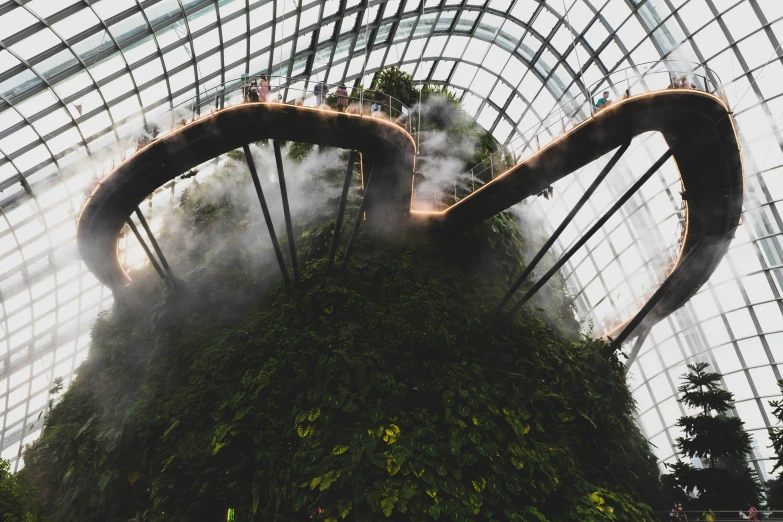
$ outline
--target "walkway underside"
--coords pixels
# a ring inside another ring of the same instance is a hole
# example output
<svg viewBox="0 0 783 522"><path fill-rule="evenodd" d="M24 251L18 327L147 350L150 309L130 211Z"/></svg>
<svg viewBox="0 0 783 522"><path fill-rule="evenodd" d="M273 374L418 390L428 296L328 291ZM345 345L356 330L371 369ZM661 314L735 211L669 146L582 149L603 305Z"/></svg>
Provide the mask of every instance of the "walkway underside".
<svg viewBox="0 0 783 522"><path fill-rule="evenodd" d="M633 333L642 331L687 302L709 278L725 254L740 220L743 195L743 171L740 147L733 123L724 104L714 96L693 90L666 90L633 97L614 104L552 143L536 154L451 207L438 217L448 226L460 229L473 225L531 196L539 193L555 182L615 149L635 136L651 131L660 131L674 151L673 155L680 172L687 204L687 220L685 237L677 264L668 277L677 277L676 283L659 301ZM622 325L609 335L618 334L626 325ZM679 263L690 253L689 263ZM642 171L649 165L639 165L637 171Z"/></svg>
<svg viewBox="0 0 783 522"><path fill-rule="evenodd" d="M265 139L302 142L361 151L365 172L371 172L374 177L372 211L392 219L408 216L411 196L411 178L414 166L415 142L404 129L393 123L373 118L281 104L254 103L230 107L198 120L162 137L134 154L101 180L85 204L78 221L77 238L82 259L97 278L112 289L130 282L118 260L117 244L120 233L128 218L139 204L154 191L179 175L211 159L247 144Z"/></svg>

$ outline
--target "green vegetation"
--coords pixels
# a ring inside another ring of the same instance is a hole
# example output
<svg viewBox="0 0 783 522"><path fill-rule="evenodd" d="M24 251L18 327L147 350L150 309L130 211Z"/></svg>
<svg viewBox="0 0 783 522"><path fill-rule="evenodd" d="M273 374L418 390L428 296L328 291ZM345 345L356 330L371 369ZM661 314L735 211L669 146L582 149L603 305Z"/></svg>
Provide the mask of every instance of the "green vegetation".
<svg viewBox="0 0 783 522"><path fill-rule="evenodd" d="M568 337L576 327L568 300L556 292L543 311L527 310L512 321L493 318L488 311L523 265L519 255L520 236L509 216L500 216L469 234L442 242L413 231L394 240L366 229L358 243L346 278L323 276L333 223L299 224L302 284L294 296L263 289L266 282L250 267L253 245L245 245L248 228L255 228L235 198L209 202L210 183L203 183L185 195L179 213L191 229L177 237L186 248L171 261L187 289L183 295L171 294L150 275L137 281L138 300L101 317L94 328L90 355L60 403L51 411L42 437L25 452L25 473L34 480L48 520L126 520L139 512L139 520L225 520L228 508L236 508L236 520L350 519L355 520L652 520L651 511L641 500L657 487L657 472L652 455L632 421L633 402L625 384L623 366L602 342ZM218 234L224 242L219 251L202 246Z"/></svg>
<svg viewBox="0 0 783 522"><path fill-rule="evenodd" d="M682 428L685 436L677 439L677 446L683 457L700 458L706 465L699 470L688 463L680 461L670 466L672 473L663 477L675 500L699 509L731 510L751 504L757 506L761 504L761 488L757 476L748 468L746 460L751 451L750 437L743 429L744 423L737 417L730 417L725 414L732 406L733 394L720 388L721 374L706 371L710 364L704 363L688 365L690 373L683 375L684 383L678 388L684 404L700 412L695 415L687 415L680 418L677 425Z"/></svg>
<svg viewBox="0 0 783 522"><path fill-rule="evenodd" d="M10 464L8 460L0 459L0 520L4 522L34 522L35 516L29 511L31 508L31 499L28 491L16 475L10 473Z"/></svg>
<svg viewBox="0 0 783 522"><path fill-rule="evenodd" d="M411 107L417 103L419 98L419 94L412 77L407 73L395 66L391 66L377 73L375 77L372 89L383 89L386 94L400 101L409 107Z"/></svg>
<svg viewBox="0 0 783 522"><path fill-rule="evenodd" d="M767 506L774 508L778 511L777 515L781 517L783 509L783 477L779 476L776 478L766 482ZM773 472L777 471L783 467L783 428L774 428L770 434L773 448L776 454L776 460ZM772 413L778 424L783 424L783 401L777 400L768 402L773 409ZM783 393L783 380L779 380L778 385Z"/></svg>
<svg viewBox="0 0 783 522"><path fill-rule="evenodd" d="M444 131L448 140L456 150L469 143L464 150L470 157L464 158L468 166L479 165L478 171L489 167L489 156L500 148L492 133L483 130L473 118L465 114L457 97L444 86L429 83L425 83L420 87L421 93L411 75L394 66L379 71L374 80L373 89L383 88L384 92L413 109L415 119L419 111L416 107L419 102L424 106L421 116L421 131ZM498 173L512 164L511 154L507 151L497 162ZM486 176L485 182L492 178L488 172ZM394 111L400 109L392 102ZM427 151L423 150L426 157Z"/></svg>
<svg viewBox="0 0 783 522"><path fill-rule="evenodd" d="M126 299L95 322L89 356L63 397L48 415L41 438L26 449L22 476L42 507L42 521L191 521L376 520L640 522L655 520L649 504L659 507L660 485L654 457L633 421L634 403L626 384L624 366L603 342L581 337L563 282L510 319L493 316L491 310L524 265L520 250L525 241L510 215L499 215L471 231L457 236L417 229L396 230L392 236L365 224L344 276L325 273L338 199L326 197L341 183L341 172L326 170L313 176L303 196L314 203L294 221L302 283L290 294L284 291L239 151L235 151L217 174L187 190L160 238L179 283L173 292L151 269L137 275ZM345 245L359 202L355 195L349 200L341 245ZM288 153L297 161L313 152L310 146L295 145Z"/></svg>

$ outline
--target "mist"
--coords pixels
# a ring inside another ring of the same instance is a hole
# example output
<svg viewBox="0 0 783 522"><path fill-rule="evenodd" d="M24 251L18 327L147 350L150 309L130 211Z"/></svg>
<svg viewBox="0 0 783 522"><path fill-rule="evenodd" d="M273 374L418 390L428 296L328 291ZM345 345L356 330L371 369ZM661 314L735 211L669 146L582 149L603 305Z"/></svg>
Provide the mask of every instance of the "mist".
<svg viewBox="0 0 783 522"><path fill-rule="evenodd" d="M418 117L420 111L423 122L419 145L420 155L417 166L416 191L422 193L423 199L443 199L447 196L453 196L455 188L461 192L482 184L478 179L473 180L468 170L473 166L474 158L479 148L479 144L473 121L460 107L440 96L432 96L430 99L412 109L412 113ZM433 126L443 130L427 128Z"/></svg>
<svg viewBox="0 0 783 522"><path fill-rule="evenodd" d="M205 277L214 278L215 271L249 279L251 284L258 285L259 294L264 293L279 283L282 276L244 154L237 150L201 165L195 169L198 173L178 185L188 185L177 198L157 197L154 206L141 206L176 278L181 279L188 292L198 293L203 289L214 286ZM281 149L289 207L298 248L302 232L315 222L333 219L337 212L341 181L346 169L348 152L340 149L314 147L300 162L289 157L293 144L284 144ZM250 150L286 265L290 269L291 263L279 181L272 141L248 145ZM135 238L125 227L127 256L140 261L130 272L132 279L145 281L144 286L157 285L159 279ZM241 307L228 292L216 299L224 303L224 311L228 316L230 307ZM351 199L360 186L355 179L352 184ZM185 202L191 210L184 210Z"/></svg>

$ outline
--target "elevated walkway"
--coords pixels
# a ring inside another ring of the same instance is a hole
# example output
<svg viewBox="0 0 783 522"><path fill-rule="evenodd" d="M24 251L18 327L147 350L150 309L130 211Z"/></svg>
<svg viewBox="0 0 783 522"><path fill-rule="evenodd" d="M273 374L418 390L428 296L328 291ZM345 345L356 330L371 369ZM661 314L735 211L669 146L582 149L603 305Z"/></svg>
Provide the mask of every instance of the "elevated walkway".
<svg viewBox="0 0 783 522"><path fill-rule="evenodd" d="M420 219L435 219L450 227L460 229L474 225L545 189L564 177L617 148L634 137L650 131L660 131L669 145L673 147L673 155L680 173L686 206L685 232L678 258L669 277L676 276L677 282L660 300L650 312L639 330L653 324L687 302L709 278L726 252L740 220L743 197L743 171L740 145L729 110L719 98L711 94L689 89L672 89L647 93L616 102L544 147L533 155L444 210L437 212L412 212ZM625 328L624 324L615 329L611 336ZM689 253L689 264L680 263Z"/></svg>
<svg viewBox="0 0 783 522"><path fill-rule="evenodd" d="M406 130L393 122L382 119L284 104L268 103L248 103L225 108L172 131L131 155L100 181L84 204L77 224L77 240L83 261L101 282L114 289L131 281L120 264L117 254L117 243L121 230L136 207L155 190L181 174L209 160L250 143L265 139L302 142L361 151L365 171L374 173L372 210L396 220L408 215L412 192L411 178L415 159L415 142Z"/></svg>
<svg viewBox="0 0 783 522"><path fill-rule="evenodd" d="M642 324L633 325L634 331L641 331L684 304L710 277L725 253L739 223L743 193L743 174L740 147L730 112L717 96L690 89L673 89L647 93L614 103L448 208L438 212L411 211L416 145L409 132L395 123L381 119L284 104L250 103L225 108L165 135L130 156L100 182L85 203L78 222L77 239L84 262L100 281L115 289L130 281L117 258L118 236L131 213L154 190L201 163L252 142L264 139L298 141L362 151L365 171L373 169L373 185L368 197L376 218L397 219L411 217L455 229L470 227L545 189L558 180L628 142L632 137L651 131L660 131L671 147L681 175L687 206L685 232L679 255L668 279L677 279L654 304Z"/></svg>

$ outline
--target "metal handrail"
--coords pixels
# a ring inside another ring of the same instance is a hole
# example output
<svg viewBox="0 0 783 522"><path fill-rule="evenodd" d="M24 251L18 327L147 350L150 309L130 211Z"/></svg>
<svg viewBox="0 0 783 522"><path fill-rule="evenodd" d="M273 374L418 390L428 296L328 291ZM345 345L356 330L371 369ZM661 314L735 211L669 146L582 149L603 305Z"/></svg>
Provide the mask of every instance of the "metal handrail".
<svg viewBox="0 0 783 522"><path fill-rule="evenodd" d="M686 515L688 522L699 522L705 520L703 515L709 511L701 510L678 510L679 520L672 512L658 511L656 513L662 521L673 522L684 522ZM712 513L715 517L716 522L721 522L742 520L739 515L740 511L744 512L747 516L749 510L745 509L729 510L712 510ZM783 518L780 517L781 510L772 510L767 509L758 511L758 520L768 522L783 522ZM773 515L777 518L768 518Z"/></svg>
<svg viewBox="0 0 783 522"><path fill-rule="evenodd" d="M418 210L431 211L442 211L475 191L504 172L520 163L558 137L563 135L599 112L593 99L596 92L608 91L617 94L626 92L628 97L672 88L672 80L686 77L693 89L717 95L728 105L727 101L720 91L720 86L709 77L720 78L712 70L703 65L685 61L660 61L641 64L615 71L592 83L587 90L590 94L589 100L583 92L566 101L562 101L540 122L521 133L481 163L464 172L453 180L452 184L439 190L414 191L414 205ZM695 65L703 69L704 74L695 74L693 68L685 69L666 68L661 70L655 68L659 65L669 65L677 63ZM625 74L615 82L614 77L631 69L637 69L649 64L654 64L642 73L631 76ZM631 92L640 86L644 89L639 92Z"/></svg>
<svg viewBox="0 0 783 522"><path fill-rule="evenodd" d="M713 90L708 90L705 92L716 93L722 84L718 73L701 63L685 60L659 60L639 63L634 65L615 70L596 81L587 89L594 94L597 92L594 88L607 78L619 73L625 73L630 70L634 71L636 77L641 76L637 73L639 69L644 69L645 74L651 71L655 73L672 72L680 71L679 74L683 74L679 64L685 64L693 66L697 69L700 68L704 70L703 74L698 75L706 77L709 75L715 76L717 82L708 79L710 84L713 86ZM653 70L659 65L668 65L671 64L678 64L678 68L676 71L668 68L664 70ZM692 68L684 72L693 74L696 70ZM649 66L647 69L643 68Z"/></svg>
<svg viewBox="0 0 783 522"><path fill-rule="evenodd" d="M127 133L121 143L123 160L141 147L157 139L182 126L187 125L224 108L247 103L244 91L249 85L246 81L257 77L244 77L223 82L177 104L162 113L148 119L146 123ZM384 99L379 103L374 99L378 90L352 88L347 97L349 104L346 112L356 115L394 120L401 126L416 140L417 133L414 128L416 123L412 117L412 110L399 99L384 93ZM328 90L334 91L338 85L331 85L319 82L327 89L319 95L305 87L309 83L303 78L275 76L267 76L269 84L267 103L278 103L300 105L323 110L334 110L325 103L329 98Z"/></svg>

